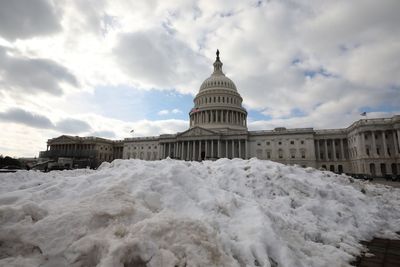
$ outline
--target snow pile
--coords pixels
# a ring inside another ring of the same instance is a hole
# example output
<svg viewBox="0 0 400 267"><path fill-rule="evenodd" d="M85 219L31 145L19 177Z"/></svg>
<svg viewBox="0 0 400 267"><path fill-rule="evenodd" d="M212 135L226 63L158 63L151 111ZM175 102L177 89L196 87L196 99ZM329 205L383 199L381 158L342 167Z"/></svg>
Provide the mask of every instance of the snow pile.
<svg viewBox="0 0 400 267"><path fill-rule="evenodd" d="M348 177L308 168L304 169L261 160L219 160L215 162L188 162L168 160L149 162L137 160L116 160L110 164L103 164L97 171L82 170L42 173L27 171L0 175L0 266L225 266L346 266L362 249L358 241L378 236L395 237L395 232L400 230L400 190L354 181Z"/></svg>

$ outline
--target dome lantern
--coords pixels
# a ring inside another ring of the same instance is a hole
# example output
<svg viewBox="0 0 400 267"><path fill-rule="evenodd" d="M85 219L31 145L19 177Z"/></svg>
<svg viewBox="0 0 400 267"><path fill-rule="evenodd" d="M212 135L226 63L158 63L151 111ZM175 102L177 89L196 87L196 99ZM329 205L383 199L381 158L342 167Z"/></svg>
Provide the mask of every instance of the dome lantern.
<svg viewBox="0 0 400 267"><path fill-rule="evenodd" d="M220 60L219 55L219 51L217 48L216 56L217 54L216 60L213 64L214 68L213 76L217 75L221 75L225 76L223 72L222 73L222 68L223 64Z"/></svg>

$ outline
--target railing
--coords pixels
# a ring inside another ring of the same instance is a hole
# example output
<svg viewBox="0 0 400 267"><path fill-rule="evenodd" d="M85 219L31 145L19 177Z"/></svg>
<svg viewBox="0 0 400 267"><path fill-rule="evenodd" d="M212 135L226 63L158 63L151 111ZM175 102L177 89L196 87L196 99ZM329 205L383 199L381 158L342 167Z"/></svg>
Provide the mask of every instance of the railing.
<svg viewBox="0 0 400 267"><path fill-rule="evenodd" d="M155 136L151 136L147 137L137 137L125 138L124 141L155 141L159 139L159 137Z"/></svg>
<svg viewBox="0 0 400 267"><path fill-rule="evenodd" d="M312 128L295 128L289 129L282 127L278 127L280 128L276 128L273 130L263 130L249 131L249 134L260 134L277 133L306 133L314 131L314 129Z"/></svg>

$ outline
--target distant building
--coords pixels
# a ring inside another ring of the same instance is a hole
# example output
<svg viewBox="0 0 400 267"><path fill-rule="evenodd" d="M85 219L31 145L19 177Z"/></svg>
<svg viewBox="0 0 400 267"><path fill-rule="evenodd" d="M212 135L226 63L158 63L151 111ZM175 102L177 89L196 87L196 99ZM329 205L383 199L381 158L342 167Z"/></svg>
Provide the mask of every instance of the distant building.
<svg viewBox="0 0 400 267"><path fill-rule="evenodd" d="M343 129L317 130L310 128L287 129L282 127L263 131L247 131L247 112L242 105L242 99L233 81L222 72L222 64L217 51L217 58L213 65L214 70L210 77L203 82L198 93L194 99L194 108L189 112L190 122L188 130L174 134L163 134L159 136L127 138L122 141L111 141L106 139L90 137L100 142L91 144L91 156L96 158L96 164L118 158L128 159L133 158L147 160L156 160L168 157L184 160L214 160L220 158L249 158L254 157L271 160L283 163L322 168L336 172L367 174L378 176L389 174L398 174L400 167L400 115L385 119L362 119ZM50 150L60 151L47 156L66 154L62 154L59 145L67 145L65 138L73 138L68 151L76 151L73 145L79 140L86 138L62 136L58 138L49 140ZM82 158L87 158L88 154L82 154ZM98 150L102 146L104 150Z"/></svg>
<svg viewBox="0 0 400 267"><path fill-rule="evenodd" d="M40 151L39 158L44 159L50 159L59 163L68 168L81 168L88 167L95 168L105 161L111 161L117 158L122 158L123 146L123 141L115 141L97 137L85 137L62 135L63 136L47 140L47 151Z"/></svg>

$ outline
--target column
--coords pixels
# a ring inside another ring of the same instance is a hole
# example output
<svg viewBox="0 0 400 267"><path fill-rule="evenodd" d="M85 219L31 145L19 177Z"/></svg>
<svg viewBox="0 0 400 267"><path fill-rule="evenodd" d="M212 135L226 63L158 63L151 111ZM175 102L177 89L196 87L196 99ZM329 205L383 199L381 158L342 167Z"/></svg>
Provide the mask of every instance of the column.
<svg viewBox="0 0 400 267"><path fill-rule="evenodd" d="M238 148L239 154L239 158L242 158L241 147L241 140L238 140L239 147Z"/></svg>
<svg viewBox="0 0 400 267"><path fill-rule="evenodd" d="M371 156L374 157L375 157L376 153L376 147L375 132L373 131L371 132L372 144L372 151Z"/></svg>
<svg viewBox="0 0 400 267"><path fill-rule="evenodd" d="M396 135L396 131L394 130L392 133L393 138L394 150L394 155L398 154L399 153L400 153L397 141Z"/></svg>
<svg viewBox="0 0 400 267"><path fill-rule="evenodd" d="M178 149L177 148L177 142L175 142L174 145L174 158L177 158Z"/></svg>
<svg viewBox="0 0 400 267"><path fill-rule="evenodd" d="M332 149L333 157L332 157L335 162L337 160L336 155L336 154L335 139L334 139L330 142L332 142Z"/></svg>
<svg viewBox="0 0 400 267"><path fill-rule="evenodd" d="M361 139L360 157L367 157L366 150L365 134L364 132L362 133L360 133ZM371 155L371 150L370 153L369 158Z"/></svg>
<svg viewBox="0 0 400 267"><path fill-rule="evenodd" d="M208 145L209 141L207 140L205 140L205 160L208 156Z"/></svg>
<svg viewBox="0 0 400 267"><path fill-rule="evenodd" d="M217 157L220 158L221 158L221 152L220 154L221 150L220 143L221 143L219 139L217 145Z"/></svg>
<svg viewBox="0 0 400 267"><path fill-rule="evenodd" d="M315 147L316 145L316 152L317 156L316 154L316 160L320 160L320 153L319 140L316 140Z"/></svg>
<svg viewBox="0 0 400 267"><path fill-rule="evenodd" d="M215 141L211 140L211 158L214 158L214 142Z"/></svg>
<svg viewBox="0 0 400 267"><path fill-rule="evenodd" d="M199 145L198 158L199 162L201 159L201 153L202 149L201 151L202 141L200 140L198 141Z"/></svg>
<svg viewBox="0 0 400 267"><path fill-rule="evenodd" d="M341 154L341 159L344 160L345 160L345 155L344 150L343 139L340 139Z"/></svg>
<svg viewBox="0 0 400 267"><path fill-rule="evenodd" d="M192 140L192 159L190 160L195 160L195 154L196 156L195 151L195 141L196 143L195 139L193 142Z"/></svg>
<svg viewBox="0 0 400 267"><path fill-rule="evenodd" d="M186 160L190 160L190 142L188 141L186 141L187 147Z"/></svg>
<svg viewBox="0 0 400 267"><path fill-rule="evenodd" d="M249 155L248 157L248 142L246 138L245 143L245 159L248 159Z"/></svg>
<svg viewBox="0 0 400 267"><path fill-rule="evenodd" d="M236 141L232 140L232 158L235 158L235 142Z"/></svg>
<svg viewBox="0 0 400 267"><path fill-rule="evenodd" d="M226 155L225 153L226 158L230 158L228 156L228 140L225 140L225 145Z"/></svg>
<svg viewBox="0 0 400 267"><path fill-rule="evenodd" d="M386 159L388 156L387 150L387 146L385 134L385 131L382 131L382 137L383 149L383 151L384 149L383 154Z"/></svg>
<svg viewBox="0 0 400 267"><path fill-rule="evenodd" d="M400 130L397 130L397 148L400 155Z"/></svg>
<svg viewBox="0 0 400 267"><path fill-rule="evenodd" d="M328 161L328 152L327 143L327 139L324 139L324 143L325 153L325 161Z"/></svg>

